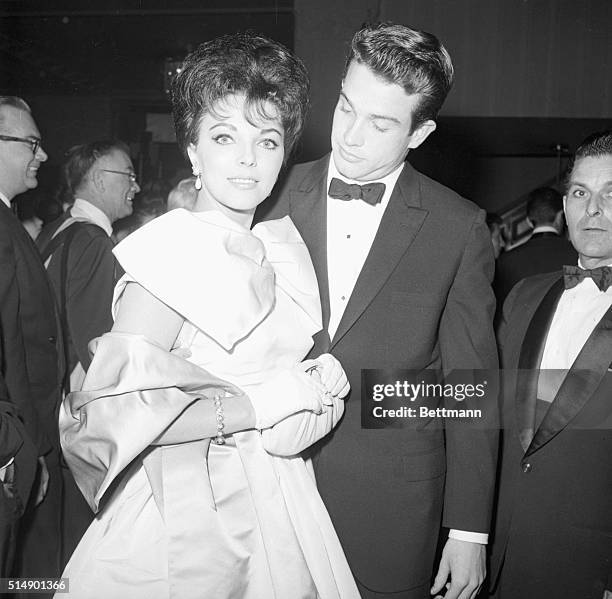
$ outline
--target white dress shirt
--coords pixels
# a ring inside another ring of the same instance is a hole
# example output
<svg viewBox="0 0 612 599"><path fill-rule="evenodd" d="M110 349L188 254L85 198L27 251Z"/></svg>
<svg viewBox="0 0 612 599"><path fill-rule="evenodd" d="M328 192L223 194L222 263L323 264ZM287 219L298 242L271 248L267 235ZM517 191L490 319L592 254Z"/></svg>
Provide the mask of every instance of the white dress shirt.
<svg viewBox="0 0 612 599"><path fill-rule="evenodd" d="M553 233L556 235L560 235L557 229L553 226L549 225L542 225L536 227L532 230L531 235L532 236L536 234L548 232Z"/></svg>
<svg viewBox="0 0 612 599"><path fill-rule="evenodd" d="M340 175L331 156L329 163L327 185L328 190L332 178L336 177L350 184L362 185L366 183L380 182L385 184L385 190L381 202L373 206L363 201L357 200L345 201L327 197L327 259L330 306L330 319L328 328L329 336L333 338L370 250L397 181L404 167L404 163L383 178L368 182L351 180ZM488 534L450 529L449 538L483 544L488 544Z"/></svg>
<svg viewBox="0 0 612 599"><path fill-rule="evenodd" d="M385 184L385 191L380 203L372 205L360 200L345 201L327 197L327 259L330 306L330 319L328 330L331 338L333 338L362 268L369 253L394 187L403 168L403 162L397 169L381 179L374 180ZM349 183L361 185L365 183L348 179L339 174L335 166L332 155L330 159L327 181L328 190L332 178L336 177Z"/></svg>
<svg viewBox="0 0 612 599"><path fill-rule="evenodd" d="M540 369L569 369L573 363L597 324L612 304L612 286L605 292L601 291L591 278L586 278L573 288L564 291L558 303L545 343Z"/></svg>
<svg viewBox="0 0 612 599"><path fill-rule="evenodd" d="M11 208L11 203L9 199L0 191L0 200L2 200L7 206L7 207Z"/></svg>

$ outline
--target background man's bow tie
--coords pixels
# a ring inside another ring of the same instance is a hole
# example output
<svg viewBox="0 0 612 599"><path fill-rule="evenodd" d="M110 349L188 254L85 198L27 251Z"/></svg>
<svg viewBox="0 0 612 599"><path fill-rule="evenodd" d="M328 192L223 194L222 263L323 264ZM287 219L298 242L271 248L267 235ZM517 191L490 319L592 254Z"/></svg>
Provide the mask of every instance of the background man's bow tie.
<svg viewBox="0 0 612 599"><path fill-rule="evenodd" d="M605 292L612 283L612 268L608 266L599 267L594 269L583 269L577 266L563 265L564 283L566 289L571 289L587 278L591 278L602 292Z"/></svg>
<svg viewBox="0 0 612 599"><path fill-rule="evenodd" d="M371 205L379 204L385 191L385 184L378 182L361 185L355 184L350 184L337 178L332 178L328 193L331 198L347 201L354 199L362 200Z"/></svg>

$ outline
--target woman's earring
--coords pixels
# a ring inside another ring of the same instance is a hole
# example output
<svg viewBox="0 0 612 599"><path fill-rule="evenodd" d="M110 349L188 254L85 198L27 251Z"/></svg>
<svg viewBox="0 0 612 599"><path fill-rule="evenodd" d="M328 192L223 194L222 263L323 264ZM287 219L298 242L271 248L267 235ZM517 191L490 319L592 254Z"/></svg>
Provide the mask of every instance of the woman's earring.
<svg viewBox="0 0 612 599"><path fill-rule="evenodd" d="M192 166L192 172L193 174L196 178L195 183L194 185L196 190L201 190L202 186L201 173L197 170L195 166Z"/></svg>

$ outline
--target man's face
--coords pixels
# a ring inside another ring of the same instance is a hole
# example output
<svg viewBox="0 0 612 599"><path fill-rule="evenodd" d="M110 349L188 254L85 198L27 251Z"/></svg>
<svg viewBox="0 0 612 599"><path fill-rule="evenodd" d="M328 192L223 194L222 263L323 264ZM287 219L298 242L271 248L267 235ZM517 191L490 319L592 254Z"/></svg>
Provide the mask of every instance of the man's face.
<svg viewBox="0 0 612 599"><path fill-rule="evenodd" d="M419 102L419 95L408 95L400 85L386 82L366 66L353 61L350 65L344 80L334 114L331 138L333 160L340 174L350 179L361 181L371 181L382 178L397 168L403 161L408 151L419 146L435 128L434 121L427 121L412 131L412 115Z"/></svg>
<svg viewBox="0 0 612 599"><path fill-rule="evenodd" d="M48 156L40 146L34 155L28 142L0 140L0 189L10 201L17 195L38 186L37 175L40 164L46 161ZM12 106L0 106L0 135L3 135L28 139L40 139L40 133L30 113Z"/></svg>
<svg viewBox="0 0 612 599"><path fill-rule="evenodd" d="M101 157L97 162L94 168L98 170L101 177L104 202L104 211L112 223L131 214L133 210L132 204L134 197L140 190L138 184L129 177L135 173L130 157L124 152L120 150L114 150L109 154Z"/></svg>
<svg viewBox="0 0 612 599"><path fill-rule="evenodd" d="M580 257L582 265L586 268L593 268L612 263L612 154L596 157L587 157L577 160L571 173L567 193L564 199L564 207L570 238Z"/></svg>

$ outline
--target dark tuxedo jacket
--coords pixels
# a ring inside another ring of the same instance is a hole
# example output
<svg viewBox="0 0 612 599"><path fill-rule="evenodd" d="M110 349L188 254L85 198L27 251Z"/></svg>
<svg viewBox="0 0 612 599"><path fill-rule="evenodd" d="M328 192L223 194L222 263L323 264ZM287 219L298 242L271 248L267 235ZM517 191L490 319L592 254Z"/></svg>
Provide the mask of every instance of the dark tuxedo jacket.
<svg viewBox="0 0 612 599"><path fill-rule="evenodd" d="M554 597L558 599L601 599L605 588L612 589L612 374L612 310L608 311L590 336L564 380L538 428L533 427L538 370L550 324L563 289L563 279L555 272L522 280L510 294L504 307L504 318L500 331L500 351L507 378L504 396L502 456L490 578L500 599ZM520 438L520 432L530 427L534 432L526 438Z"/></svg>
<svg viewBox="0 0 612 599"><path fill-rule="evenodd" d="M340 360L350 380L351 390L343 420L319 446L315 464L318 485L357 580L374 591L393 592L423 585L430 580L441 519L443 526L477 532L489 531L497 446L497 431L465 431L452 422L446 428L362 430L360 415L361 369L497 368L497 356L492 327L494 300L490 285L493 269L493 254L483 213L476 206L406 165L397 182L370 251L333 340L325 330L316 337L312 356L329 351ZM259 212L256 219L275 218L289 214L309 248L318 278L325 328L329 321L329 300L326 255L326 181L329 156L317 161L294 167L271 206Z"/></svg>
<svg viewBox="0 0 612 599"><path fill-rule="evenodd" d="M576 251L572 245L566 238L551 232L542 232L533 235L528 241L516 248L501 254L497 262L494 285L498 304L501 308L506 297L514 285L524 278L531 276L560 270L564 264L577 264L578 257Z"/></svg>

